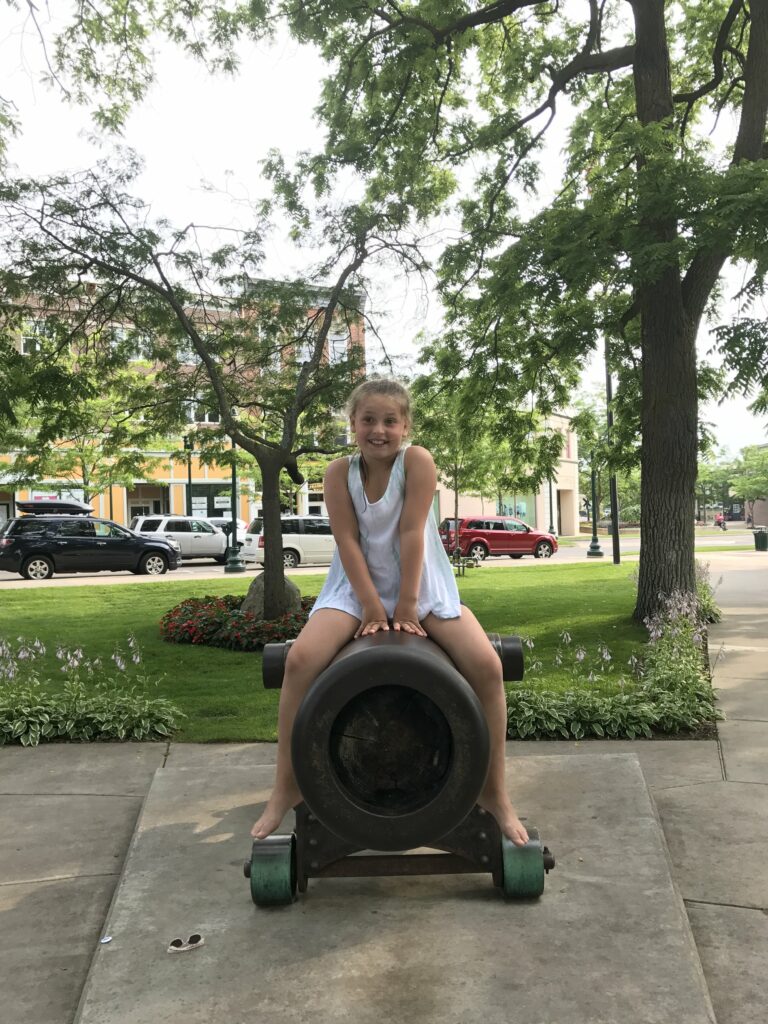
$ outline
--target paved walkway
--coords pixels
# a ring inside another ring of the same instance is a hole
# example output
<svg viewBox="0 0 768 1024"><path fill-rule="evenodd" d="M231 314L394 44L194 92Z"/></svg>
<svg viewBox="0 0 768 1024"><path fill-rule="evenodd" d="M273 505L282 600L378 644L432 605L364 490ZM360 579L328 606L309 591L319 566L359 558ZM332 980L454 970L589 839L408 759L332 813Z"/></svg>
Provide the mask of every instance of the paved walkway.
<svg viewBox="0 0 768 1024"><path fill-rule="evenodd" d="M671 856L674 879L685 901L718 1023L737 1024L764 1019L768 996L768 734L768 556L747 552L710 555L714 584L722 577L717 596L725 614L723 622L711 629L710 646L716 684L727 720L720 724L718 741L509 743L510 755L549 755L579 757L584 754L636 752L657 806ZM51 745L32 750L0 748L0 987L6 1019L31 1024L68 1024L72 1021L141 807L155 770L166 765L213 769L228 764L272 764L273 745L227 745L106 744L89 746Z"/></svg>

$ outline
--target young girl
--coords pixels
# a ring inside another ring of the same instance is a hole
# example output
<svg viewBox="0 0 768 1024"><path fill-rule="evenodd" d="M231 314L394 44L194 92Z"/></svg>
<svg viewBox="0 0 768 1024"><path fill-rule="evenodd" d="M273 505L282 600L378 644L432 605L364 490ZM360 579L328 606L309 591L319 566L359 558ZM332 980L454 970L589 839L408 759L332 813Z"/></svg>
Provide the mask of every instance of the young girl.
<svg viewBox="0 0 768 1024"><path fill-rule="evenodd" d="M302 801L291 766L290 739L295 715L311 684L350 639L391 628L434 639L448 654L476 692L488 720L491 748L489 773L478 803L495 816L502 831L515 843L522 846L529 838L507 795L504 777L506 710L501 663L475 616L461 604L452 569L439 537L431 510L436 486L436 469L430 453L420 446L403 447L411 422L409 394L401 384L387 379L373 379L360 384L349 398L348 413L360 453L333 461L327 468L324 486L325 499L337 545L330 571L306 625L288 653L279 707L276 782L264 812L250 834L260 840L275 831L287 811Z"/></svg>

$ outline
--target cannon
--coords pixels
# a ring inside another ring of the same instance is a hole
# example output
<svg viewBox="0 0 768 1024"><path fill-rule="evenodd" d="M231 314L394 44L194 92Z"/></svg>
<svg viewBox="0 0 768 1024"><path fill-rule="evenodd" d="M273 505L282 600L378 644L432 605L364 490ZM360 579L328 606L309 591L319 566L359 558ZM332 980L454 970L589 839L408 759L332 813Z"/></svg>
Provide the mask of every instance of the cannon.
<svg viewBox="0 0 768 1024"><path fill-rule="evenodd" d="M476 804L488 772L490 749L486 717L477 696L443 649L427 638L391 630L350 641L313 683L296 715L291 742L292 763L303 801L296 808L296 829L288 835L274 835L255 841L243 871L250 880L252 899L259 907L291 903L297 891L306 892L309 878L462 873L488 873L507 897L534 898L543 892L545 873L554 867L554 859L535 829L528 826L529 842L520 848L503 836L493 816ZM520 638L487 634L501 661L506 682L523 679L524 662ZM264 647L263 678L266 689L280 687L291 641ZM437 852L408 852L427 848Z"/></svg>

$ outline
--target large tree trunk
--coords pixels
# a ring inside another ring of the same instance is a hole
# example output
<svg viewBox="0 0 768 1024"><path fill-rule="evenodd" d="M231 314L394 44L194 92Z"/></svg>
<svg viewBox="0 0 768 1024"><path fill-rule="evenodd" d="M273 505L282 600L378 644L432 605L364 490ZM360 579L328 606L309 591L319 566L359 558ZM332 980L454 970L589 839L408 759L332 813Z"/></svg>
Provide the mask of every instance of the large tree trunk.
<svg viewBox="0 0 768 1024"><path fill-rule="evenodd" d="M655 280L643 285L638 296L641 313L642 387L641 507L642 535L636 616L641 620L657 611L664 596L676 591L692 592L695 588L694 537L694 497L697 466L697 399L695 326L690 323L684 308L681 271L675 262L664 269ZM644 124L671 119L673 108L663 0L631 0L635 23L634 80L638 118ZM674 216L655 217L651 201L645 201L643 184L653 175L652 157L639 165L641 233L649 242L674 243L678 229Z"/></svg>
<svg viewBox="0 0 768 1024"><path fill-rule="evenodd" d="M643 620L659 608L661 596L677 591L690 592L695 591L694 530L695 488L697 465L697 402L695 332L685 323L676 289L657 286L655 292L656 310L643 313L642 334L642 379L643 383L641 464L642 470L641 513L642 535L636 616Z"/></svg>

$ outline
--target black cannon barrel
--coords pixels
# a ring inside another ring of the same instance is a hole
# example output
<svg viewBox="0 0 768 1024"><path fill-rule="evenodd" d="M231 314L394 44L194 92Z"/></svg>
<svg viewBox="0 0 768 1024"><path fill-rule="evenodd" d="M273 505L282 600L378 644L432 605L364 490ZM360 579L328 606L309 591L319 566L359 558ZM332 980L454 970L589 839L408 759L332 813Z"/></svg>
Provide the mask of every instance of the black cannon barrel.
<svg viewBox="0 0 768 1024"><path fill-rule="evenodd" d="M488 638L501 660L504 680L510 682L523 680L524 675L524 657L521 637L512 635L502 636L497 633L486 633ZM281 643L266 644L263 651L263 688L278 688L282 686L287 655L294 641Z"/></svg>
<svg viewBox="0 0 768 1024"><path fill-rule="evenodd" d="M296 715L292 736L292 760L297 782L307 807L329 830L345 841L373 850L404 850L430 844L456 827L474 807L487 777L490 749L487 722L478 697L442 649L430 640L402 632L389 631L357 639L343 648L310 689Z"/></svg>

